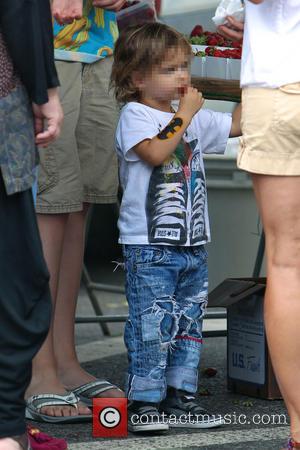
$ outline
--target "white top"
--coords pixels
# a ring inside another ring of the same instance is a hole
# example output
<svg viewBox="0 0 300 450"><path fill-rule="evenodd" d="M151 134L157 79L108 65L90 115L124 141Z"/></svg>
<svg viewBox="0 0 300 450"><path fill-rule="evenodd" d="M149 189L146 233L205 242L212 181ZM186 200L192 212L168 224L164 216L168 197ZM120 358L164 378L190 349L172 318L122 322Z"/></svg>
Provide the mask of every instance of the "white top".
<svg viewBox="0 0 300 450"><path fill-rule="evenodd" d="M241 87L250 86L275 88L287 84L300 81L300 0L264 0L262 4L256 5L247 0L245 4L246 6L246 17L242 60L241 83Z"/></svg>
<svg viewBox="0 0 300 450"><path fill-rule="evenodd" d="M190 246L204 244L210 240L210 236L207 207L207 198L202 153L224 153L232 122L231 115L207 110L201 110L194 117L186 131L182 142L171 156L160 166L155 167L140 159L132 148L140 142L146 139L151 139L164 129L173 118L174 114L157 110L136 102L129 102L122 110L116 134L116 145L120 166L120 179L123 190L123 194L118 225L120 233L119 244L149 244Z"/></svg>

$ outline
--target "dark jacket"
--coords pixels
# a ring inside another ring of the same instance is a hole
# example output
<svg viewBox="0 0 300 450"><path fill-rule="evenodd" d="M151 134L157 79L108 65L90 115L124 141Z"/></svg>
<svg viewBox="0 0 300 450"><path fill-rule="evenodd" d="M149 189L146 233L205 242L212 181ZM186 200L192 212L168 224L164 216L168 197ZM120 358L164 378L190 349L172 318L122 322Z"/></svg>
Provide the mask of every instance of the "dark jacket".
<svg viewBox="0 0 300 450"><path fill-rule="evenodd" d="M54 62L53 38L51 13L49 0L0 0L0 26L6 42L11 57L21 79L32 101L38 104L42 104L48 101L47 89L58 86L59 84Z"/></svg>

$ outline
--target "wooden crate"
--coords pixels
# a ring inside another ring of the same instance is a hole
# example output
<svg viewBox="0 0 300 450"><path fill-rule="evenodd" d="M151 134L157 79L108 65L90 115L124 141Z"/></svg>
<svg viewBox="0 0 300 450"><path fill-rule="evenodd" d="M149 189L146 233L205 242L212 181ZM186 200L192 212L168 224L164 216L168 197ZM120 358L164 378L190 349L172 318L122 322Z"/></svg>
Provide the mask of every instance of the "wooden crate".
<svg viewBox="0 0 300 450"><path fill-rule="evenodd" d="M208 78L192 77L192 85L196 88L203 93L204 98L212 100L222 100L236 102L241 102L241 95L240 80L227 80L215 78Z"/></svg>

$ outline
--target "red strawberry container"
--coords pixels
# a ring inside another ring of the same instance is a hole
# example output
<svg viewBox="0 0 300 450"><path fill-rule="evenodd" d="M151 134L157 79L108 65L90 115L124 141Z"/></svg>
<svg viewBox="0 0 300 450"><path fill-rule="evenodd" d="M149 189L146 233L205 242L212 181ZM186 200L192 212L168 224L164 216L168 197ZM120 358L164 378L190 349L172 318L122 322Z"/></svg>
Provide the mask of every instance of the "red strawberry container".
<svg viewBox="0 0 300 450"><path fill-rule="evenodd" d="M128 6L120 11L116 14L119 31L131 25L139 25L148 22L156 22L157 18L154 1L150 0L143 0L136 2L138 1L127 2Z"/></svg>

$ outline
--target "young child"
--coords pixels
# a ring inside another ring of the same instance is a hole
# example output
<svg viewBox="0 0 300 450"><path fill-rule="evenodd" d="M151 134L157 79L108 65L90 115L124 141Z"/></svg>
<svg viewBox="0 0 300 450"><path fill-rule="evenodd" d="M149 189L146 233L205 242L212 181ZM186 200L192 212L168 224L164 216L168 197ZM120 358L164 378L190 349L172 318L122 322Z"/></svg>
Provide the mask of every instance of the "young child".
<svg viewBox="0 0 300 450"><path fill-rule="evenodd" d="M124 103L116 135L116 143L120 164L120 177L123 190L123 196L118 223L125 261L127 298L129 306L129 316L125 330L125 341L128 351L129 364L127 384L127 394L129 401L129 427L130 431L161 430L173 426L208 428L222 425L222 417L210 415L199 406L194 396L198 385L198 369L202 344L202 323L207 301L208 280L207 271L207 254L204 246L210 239L206 190L202 153L224 153L228 137L240 134L240 114L238 109L231 115L201 109L204 102L201 93L191 87L190 71L191 47L181 34L160 22L126 29L116 42L112 80L118 102ZM172 106L172 101L177 99L180 103L176 112ZM169 417L168 424L162 421L162 412Z"/></svg>

